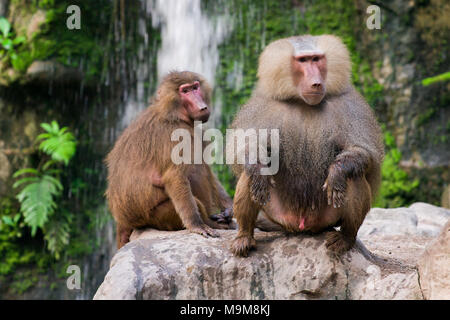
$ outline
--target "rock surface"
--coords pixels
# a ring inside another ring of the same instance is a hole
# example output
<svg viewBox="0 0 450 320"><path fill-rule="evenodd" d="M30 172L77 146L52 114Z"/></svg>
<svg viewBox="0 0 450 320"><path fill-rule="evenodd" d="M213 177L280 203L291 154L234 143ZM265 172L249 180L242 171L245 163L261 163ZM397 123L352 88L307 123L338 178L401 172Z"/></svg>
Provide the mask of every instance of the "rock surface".
<svg viewBox="0 0 450 320"><path fill-rule="evenodd" d="M445 226L438 238L431 243L420 258L418 263L418 267L421 287L423 294L426 299L443 299L450 300L450 220Z"/></svg>
<svg viewBox="0 0 450 320"><path fill-rule="evenodd" d="M435 236L450 217L450 211L423 203L417 203L408 208L388 209L374 209L369 213L364 226L360 229L359 240L354 248L339 259L329 256L324 243L325 235L288 235L282 232L268 232L256 231L257 250L252 252L248 258L236 258L228 251L229 244L236 234L236 230L219 230L220 238L204 238L186 231L168 232L149 229L134 232L130 243L117 252L111 263L111 268L93 299L424 299L448 298L449 284L438 280L436 270L449 274L449 240L434 240ZM431 241L430 246L422 258L420 284L417 268L417 261Z"/></svg>

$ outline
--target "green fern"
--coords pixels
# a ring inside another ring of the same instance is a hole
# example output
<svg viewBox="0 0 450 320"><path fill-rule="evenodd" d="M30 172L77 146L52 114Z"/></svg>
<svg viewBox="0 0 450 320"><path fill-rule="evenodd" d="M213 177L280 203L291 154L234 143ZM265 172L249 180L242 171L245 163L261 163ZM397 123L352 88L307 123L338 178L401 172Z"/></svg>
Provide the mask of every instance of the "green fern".
<svg viewBox="0 0 450 320"><path fill-rule="evenodd" d="M54 201L54 197L59 196L63 188L60 181L49 175L41 175L36 171L35 176L22 178L15 183L12 187L16 188L23 184L27 184L17 196L17 198L21 204L21 210L26 224L31 227L33 236L34 236L38 228L42 228L48 220L48 218L54 211L57 206ZM20 170L14 174L14 178L30 172L30 170Z"/></svg>
<svg viewBox="0 0 450 320"><path fill-rule="evenodd" d="M61 220L63 214L55 215L55 211L59 208L56 200L62 193L63 187L60 181L60 175L62 172L58 167L62 164L67 165L70 160L73 156L76 150L76 141L72 133L68 132L67 127L60 128L56 121L52 121L51 124L42 123L41 126L46 132L41 134L36 138L36 142L40 142L39 149L52 158L36 168L28 168L17 171L12 177L20 179L14 183L13 188L23 188L16 196L21 205L20 211L24 219L24 223L31 228L31 233L34 237L38 229L42 230L46 241L48 249L58 260L63 247L68 244L70 231L70 226L65 220ZM47 157L45 156L41 160L41 164Z"/></svg>
<svg viewBox="0 0 450 320"><path fill-rule="evenodd" d="M52 252L57 260L60 258L60 254L64 248L69 242L70 234L70 228L69 224L65 221L60 221L53 219L47 225L44 230L45 235L44 238L47 243L47 249Z"/></svg>
<svg viewBox="0 0 450 320"><path fill-rule="evenodd" d="M39 144L39 149L51 156L52 159L59 162L63 162L67 165L69 161L75 153L76 149L76 142L75 138L72 133L68 132L68 128L66 127L60 129L58 124L56 121L52 121L51 124L46 123L42 123L41 126L47 132L41 134L37 137L37 141L44 140Z"/></svg>

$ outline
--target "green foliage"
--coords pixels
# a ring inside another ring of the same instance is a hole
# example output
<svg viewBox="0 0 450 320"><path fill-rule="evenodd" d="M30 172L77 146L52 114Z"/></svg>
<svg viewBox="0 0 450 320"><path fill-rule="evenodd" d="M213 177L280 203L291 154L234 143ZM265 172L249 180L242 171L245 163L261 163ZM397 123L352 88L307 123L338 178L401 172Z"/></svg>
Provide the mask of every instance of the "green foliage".
<svg viewBox="0 0 450 320"><path fill-rule="evenodd" d="M17 198L20 203L20 211L24 218L25 224L31 228L31 234L34 237L38 228L42 230L46 241L48 250L58 259L64 246L68 244L69 238L69 223L54 213L58 208L57 198L61 196L63 189L60 179L61 170L57 167L61 164L67 165L75 153L76 145L76 141L73 135L69 132L67 127L60 128L57 122L54 121L50 124L44 123L40 126L47 132L39 135L36 139L36 142L40 142L39 149L52 159L37 168L29 168L18 170L14 175L15 178L22 177L12 186L15 188L22 187L22 190L18 193Z"/></svg>
<svg viewBox="0 0 450 320"><path fill-rule="evenodd" d="M386 208L391 207L398 207L407 205L413 199L411 194L418 186L420 182L416 179L411 181L406 172L399 167L399 163L402 157L401 152L397 149L394 137L389 131L385 130L383 125L384 133L384 140L386 148L386 153L384 161L382 165L382 180L379 194L373 206Z"/></svg>
<svg viewBox="0 0 450 320"><path fill-rule="evenodd" d="M1 44L0 53L0 57L6 55L11 58L11 62L14 67L18 60L18 56L15 51L14 47L20 45L25 41L25 37L21 36L15 38L14 35L11 31L11 26L8 20L4 17L0 17L0 46Z"/></svg>
<svg viewBox="0 0 450 320"><path fill-rule="evenodd" d="M4 198L0 200L0 241L11 241L22 236L22 229L24 225L23 221L21 219L21 215L13 206L12 200L8 198Z"/></svg>
<svg viewBox="0 0 450 320"><path fill-rule="evenodd" d="M24 217L26 224L31 228L33 237L36 233L38 227L42 229L47 222L50 215L52 215L57 205L54 199L59 196L63 188L59 180L50 175L45 174L33 169L24 169L17 171L14 175L16 178L24 174L32 174L33 176L20 179L12 186L16 188L23 184L26 185L17 196L17 198L21 204L21 211Z"/></svg>
<svg viewBox="0 0 450 320"><path fill-rule="evenodd" d="M37 141L43 140L42 141L39 146L39 149L50 155L53 160L59 162L64 162L66 166L69 161L73 156L75 152L76 148L76 142L75 138L72 133L68 132L68 128L66 127L60 129L58 123L53 120L51 124L43 123L40 126L48 132L42 133L37 137Z"/></svg>
<svg viewBox="0 0 450 320"><path fill-rule="evenodd" d="M70 232L70 227L68 222L64 220L60 219L60 220L53 219L45 226L45 234L44 238L47 242L47 247L50 252L54 253L56 259L60 259L60 254L65 246L69 244Z"/></svg>
<svg viewBox="0 0 450 320"><path fill-rule="evenodd" d="M437 82L441 82L450 80L450 72L446 72L435 76L426 78L421 81L422 85L427 86Z"/></svg>

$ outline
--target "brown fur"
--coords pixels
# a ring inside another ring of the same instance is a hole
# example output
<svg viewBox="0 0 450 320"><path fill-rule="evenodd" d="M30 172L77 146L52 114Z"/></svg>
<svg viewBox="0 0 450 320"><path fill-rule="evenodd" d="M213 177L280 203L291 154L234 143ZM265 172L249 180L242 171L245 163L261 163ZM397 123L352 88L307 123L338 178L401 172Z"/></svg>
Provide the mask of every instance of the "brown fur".
<svg viewBox="0 0 450 320"><path fill-rule="evenodd" d="M239 233L231 248L235 255L245 256L253 246L253 229L257 216L256 212L261 209L269 220L292 232L306 231L319 232L341 225L341 232L333 231L328 235L327 246L331 251L339 254L349 249L354 243L357 232L367 213L380 183L380 167L384 154L380 128L371 109L350 83L350 59L345 45L334 35L294 37L278 40L268 45L260 57L258 73L259 81L249 102L241 108L232 124L232 128L280 129L280 165L278 173L272 177L259 175L250 165L234 165L233 170L239 179L233 206L234 215L239 225ZM302 50L324 52L327 61L326 95L318 105L308 105L300 97L292 77L291 66L292 56ZM307 229L298 229L303 218Z"/></svg>
<svg viewBox="0 0 450 320"><path fill-rule="evenodd" d="M203 235L218 235L211 228L227 228L228 226L214 222L208 216L216 210L223 211L231 206L231 200L212 172L207 164L189 165L185 164L175 165L171 160L171 151L176 142L171 142L171 134L175 129L182 128L189 130L193 136L193 124L180 119L179 112L182 107L178 89L182 84L199 81L204 95L204 101L209 105L211 96L211 89L200 75L189 72L172 72L162 82L154 101L121 135L106 159L108 170L108 186L106 194L110 209L117 224L117 244L119 248L128 242L132 229L144 227L151 227L162 230L179 230L185 228Z"/></svg>

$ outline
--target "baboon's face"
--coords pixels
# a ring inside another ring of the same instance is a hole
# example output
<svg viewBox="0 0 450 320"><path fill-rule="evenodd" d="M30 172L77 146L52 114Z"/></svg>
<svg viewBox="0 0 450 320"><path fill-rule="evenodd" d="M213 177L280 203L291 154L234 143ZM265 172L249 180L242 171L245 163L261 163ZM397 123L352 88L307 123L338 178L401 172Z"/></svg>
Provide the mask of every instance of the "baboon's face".
<svg viewBox="0 0 450 320"><path fill-rule="evenodd" d="M206 122L209 118L210 112L209 107L204 100L204 94L199 81L194 81L196 82L183 84L178 88L178 92L181 98L183 107L188 116L192 120Z"/></svg>
<svg viewBox="0 0 450 320"><path fill-rule="evenodd" d="M327 73L327 67L326 56L322 53L306 52L295 55L292 60L293 78L294 84L298 91L300 97L309 105L316 105L320 103L324 97L326 92L325 84Z"/></svg>

